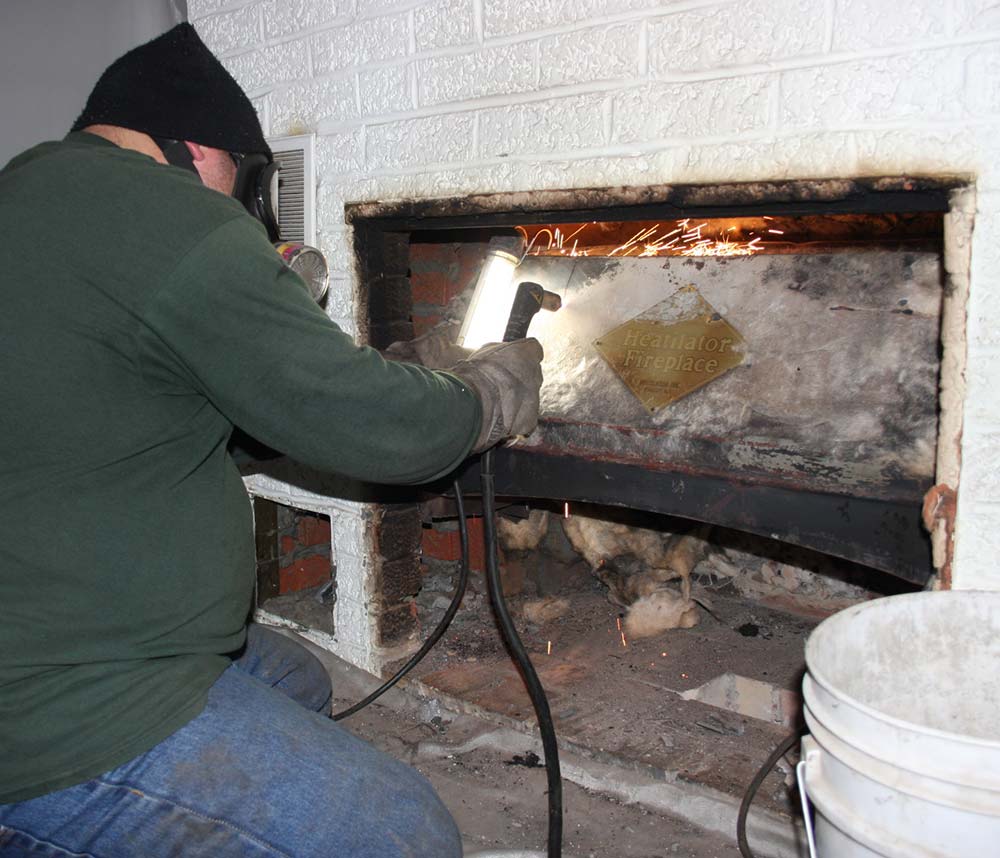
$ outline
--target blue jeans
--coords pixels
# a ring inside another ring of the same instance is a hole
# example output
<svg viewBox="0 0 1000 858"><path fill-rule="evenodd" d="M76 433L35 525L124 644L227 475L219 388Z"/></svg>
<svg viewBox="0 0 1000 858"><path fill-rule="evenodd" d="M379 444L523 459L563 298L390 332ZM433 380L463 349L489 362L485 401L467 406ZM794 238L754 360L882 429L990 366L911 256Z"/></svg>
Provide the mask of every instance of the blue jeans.
<svg viewBox="0 0 1000 858"><path fill-rule="evenodd" d="M0 857L5 858L260 858L460 858L462 850L457 827L427 781L420 774L355 737L327 717L331 697L329 677L319 661L294 641L259 626L250 626L247 648L212 686L204 712L145 754L93 780L21 803L0 805Z"/></svg>

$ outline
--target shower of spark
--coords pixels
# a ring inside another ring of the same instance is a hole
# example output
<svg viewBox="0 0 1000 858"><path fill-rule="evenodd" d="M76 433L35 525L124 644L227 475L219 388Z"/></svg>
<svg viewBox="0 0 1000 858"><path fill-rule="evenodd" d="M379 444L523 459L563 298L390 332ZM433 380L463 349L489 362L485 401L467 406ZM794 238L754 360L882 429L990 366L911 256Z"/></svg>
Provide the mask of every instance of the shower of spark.
<svg viewBox="0 0 1000 858"><path fill-rule="evenodd" d="M576 257L592 255L649 257L660 255L701 256L748 256L763 249L760 245L762 238L751 231L747 241L737 240L725 233L736 231L736 227L731 226L719 235L705 235L702 231L710 225L707 221L695 224L688 218L664 225L658 223L640 230L624 242L608 250L579 246L582 238L577 235L596 222L587 222L567 235L559 227L539 229L528 241L528 231L523 227L516 227L522 232L527 243L525 255L561 255ZM767 233L781 235L784 231L768 228Z"/></svg>

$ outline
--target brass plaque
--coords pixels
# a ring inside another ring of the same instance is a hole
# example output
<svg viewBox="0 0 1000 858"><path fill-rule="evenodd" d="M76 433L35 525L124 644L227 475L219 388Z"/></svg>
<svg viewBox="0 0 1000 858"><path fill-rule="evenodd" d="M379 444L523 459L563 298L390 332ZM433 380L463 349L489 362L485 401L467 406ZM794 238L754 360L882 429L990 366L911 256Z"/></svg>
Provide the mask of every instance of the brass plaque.
<svg viewBox="0 0 1000 858"><path fill-rule="evenodd" d="M599 353L651 413L707 384L744 361L744 342L738 332L691 286L685 286L663 301L609 332L593 342Z"/></svg>

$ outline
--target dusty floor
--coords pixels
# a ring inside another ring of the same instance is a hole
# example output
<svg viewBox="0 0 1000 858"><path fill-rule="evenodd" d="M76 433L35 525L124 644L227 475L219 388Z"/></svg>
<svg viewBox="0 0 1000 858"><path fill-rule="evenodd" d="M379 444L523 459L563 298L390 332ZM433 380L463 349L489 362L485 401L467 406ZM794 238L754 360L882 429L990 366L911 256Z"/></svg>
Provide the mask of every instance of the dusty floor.
<svg viewBox="0 0 1000 858"><path fill-rule="evenodd" d="M544 850L547 826L544 769L516 764L515 759L525 759L524 737L513 736L474 716L449 712L433 700L424 700L397 688L344 723L350 730L392 755L412 764L427 776L453 814L463 834L467 855L494 848ZM564 786L564 855L568 858L739 858L734 836L707 831L669 814L651 811L636 803L626 803L565 781ZM375 678L306 643L326 663L335 684L335 708L355 702L376 684Z"/></svg>
<svg viewBox="0 0 1000 858"><path fill-rule="evenodd" d="M571 607L561 616L538 625L523 620L524 597L511 598L510 608L547 694L560 739L626 766L641 766L663 777L672 777L715 790L737 801L771 749L787 735L790 728L678 696L727 672L797 692L804 667L804 642L815 621L762 606L720 589L710 594L712 613L702 610L700 625L690 629L674 629L649 638L628 641L619 628L619 611L596 586L564 593ZM486 599L468 599L439 645L415 668L414 675L429 688L471 703L489 713L533 725L535 718L521 679L502 645ZM780 772L774 772L757 797L760 805L784 816L793 812L795 800Z"/></svg>

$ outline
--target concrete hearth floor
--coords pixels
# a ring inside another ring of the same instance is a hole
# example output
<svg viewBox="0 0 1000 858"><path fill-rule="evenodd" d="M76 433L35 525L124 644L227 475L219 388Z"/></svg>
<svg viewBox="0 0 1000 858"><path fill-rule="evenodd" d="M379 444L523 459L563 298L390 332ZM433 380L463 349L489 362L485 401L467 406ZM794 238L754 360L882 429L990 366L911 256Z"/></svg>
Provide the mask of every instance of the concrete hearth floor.
<svg viewBox="0 0 1000 858"><path fill-rule="evenodd" d="M375 703L343 722L348 729L386 752L416 767L428 777L454 816L462 832L466 855L493 850L536 850L543 856L546 836L545 768L530 765L533 754L542 755L536 733L522 721L479 710L417 681L392 690ZM564 799L564 855L568 858L738 858L734 821L738 802L720 792L611 755L561 743ZM765 808L751 815L750 839L758 855L788 858L801 854L790 818ZM324 662L333 680L335 710L346 707L377 687L380 680L285 630L304 644Z"/></svg>

